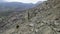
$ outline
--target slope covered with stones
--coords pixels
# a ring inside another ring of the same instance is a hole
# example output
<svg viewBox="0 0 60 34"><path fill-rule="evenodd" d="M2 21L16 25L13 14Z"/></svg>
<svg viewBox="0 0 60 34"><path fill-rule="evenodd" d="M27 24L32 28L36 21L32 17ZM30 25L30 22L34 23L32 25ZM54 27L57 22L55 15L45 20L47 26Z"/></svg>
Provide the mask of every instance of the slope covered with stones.
<svg viewBox="0 0 60 34"><path fill-rule="evenodd" d="M14 13L12 14L5 19L4 20L3 19L0 21L0 34L60 34L60 0L48 0L48 1L42 3L42 4L39 5L36 7L35 8L29 9L22 12L19 12L19 13ZM3 20L3 21L2 20Z"/></svg>

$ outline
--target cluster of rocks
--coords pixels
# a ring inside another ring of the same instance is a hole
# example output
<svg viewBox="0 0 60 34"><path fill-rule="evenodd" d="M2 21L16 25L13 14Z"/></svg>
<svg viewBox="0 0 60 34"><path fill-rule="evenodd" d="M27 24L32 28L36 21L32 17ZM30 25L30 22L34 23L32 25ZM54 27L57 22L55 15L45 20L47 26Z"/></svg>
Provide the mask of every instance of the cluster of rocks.
<svg viewBox="0 0 60 34"><path fill-rule="evenodd" d="M10 15L5 19L1 22L0 20L0 34L60 34L60 0L49 0L47 1L46 1L37 6L37 7L23 11L22 12L14 13Z"/></svg>

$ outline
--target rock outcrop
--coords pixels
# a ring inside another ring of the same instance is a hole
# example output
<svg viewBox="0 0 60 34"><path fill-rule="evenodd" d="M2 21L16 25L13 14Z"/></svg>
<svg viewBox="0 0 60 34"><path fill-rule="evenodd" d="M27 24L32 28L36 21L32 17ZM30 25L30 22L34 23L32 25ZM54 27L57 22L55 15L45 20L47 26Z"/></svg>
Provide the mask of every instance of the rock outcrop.
<svg viewBox="0 0 60 34"><path fill-rule="evenodd" d="M47 1L46 1L37 6L37 7L30 9L20 12L14 13L10 15L6 18L5 19L1 19L0 24L0 34L60 34L60 0L49 0Z"/></svg>

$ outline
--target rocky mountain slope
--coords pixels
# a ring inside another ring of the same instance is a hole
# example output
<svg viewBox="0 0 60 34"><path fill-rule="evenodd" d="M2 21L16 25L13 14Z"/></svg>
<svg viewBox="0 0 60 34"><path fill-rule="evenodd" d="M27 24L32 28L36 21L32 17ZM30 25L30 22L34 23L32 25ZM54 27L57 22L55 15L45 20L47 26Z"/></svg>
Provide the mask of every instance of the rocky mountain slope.
<svg viewBox="0 0 60 34"><path fill-rule="evenodd" d="M49 1L44 2L36 7L31 9L26 10L19 12L15 12L12 14L5 18L0 18L0 34L60 34L60 0L47 0Z"/></svg>

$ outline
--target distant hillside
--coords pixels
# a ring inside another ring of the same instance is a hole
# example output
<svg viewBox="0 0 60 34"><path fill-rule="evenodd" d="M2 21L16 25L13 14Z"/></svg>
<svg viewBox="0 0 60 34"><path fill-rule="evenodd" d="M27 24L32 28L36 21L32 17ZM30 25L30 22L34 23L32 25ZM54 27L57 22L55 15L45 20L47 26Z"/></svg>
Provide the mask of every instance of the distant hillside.
<svg viewBox="0 0 60 34"><path fill-rule="evenodd" d="M0 5L0 12L5 11L10 11L8 10L13 11L19 11L23 10L34 7L35 5L31 3L29 4L17 2L1 2Z"/></svg>
<svg viewBox="0 0 60 34"><path fill-rule="evenodd" d="M13 12L18 12L28 9L35 7L41 3L42 3L40 0L39 2L35 3L37 4L27 3L15 2L0 2L0 17L9 15L10 14Z"/></svg>
<svg viewBox="0 0 60 34"><path fill-rule="evenodd" d="M25 3L17 2L0 2L0 17L4 16L8 16L10 13L14 12L18 12L19 10L19 12L23 10L30 9L28 8L33 8L35 5L31 3L27 4L29 3Z"/></svg>

